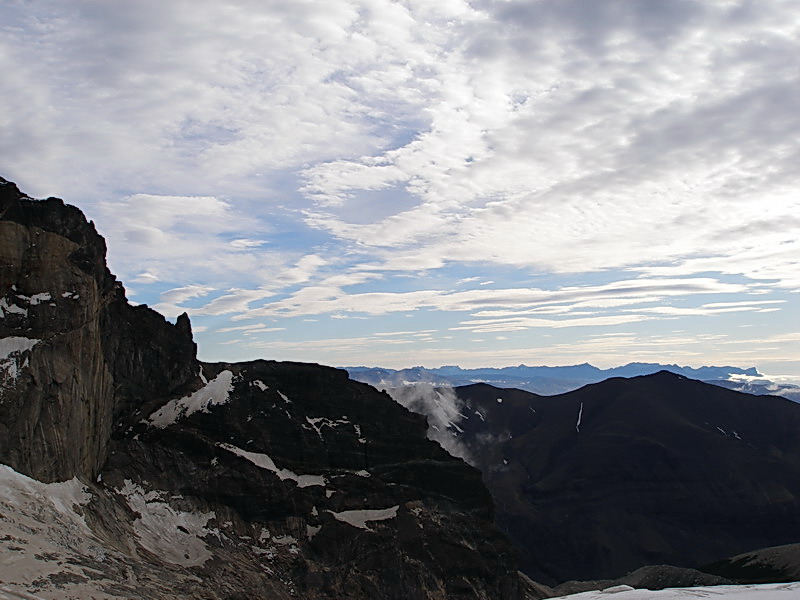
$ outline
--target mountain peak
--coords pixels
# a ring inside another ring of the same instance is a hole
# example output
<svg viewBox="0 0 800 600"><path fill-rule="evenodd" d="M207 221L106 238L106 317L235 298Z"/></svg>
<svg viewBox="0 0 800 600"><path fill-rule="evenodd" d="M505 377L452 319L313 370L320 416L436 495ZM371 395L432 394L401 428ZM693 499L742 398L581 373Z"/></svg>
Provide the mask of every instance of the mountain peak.
<svg viewBox="0 0 800 600"><path fill-rule="evenodd" d="M800 428L800 405L781 398L744 394L665 370L630 378L616 377L556 396L544 397L519 390L493 388L483 383L454 388L460 414L467 416L457 422L456 438L482 472L494 496L498 522L521 550L523 571L533 579L552 585L568 579L612 579L647 564L667 564L695 568L750 549L788 543L800 538L800 442L795 434Z"/></svg>

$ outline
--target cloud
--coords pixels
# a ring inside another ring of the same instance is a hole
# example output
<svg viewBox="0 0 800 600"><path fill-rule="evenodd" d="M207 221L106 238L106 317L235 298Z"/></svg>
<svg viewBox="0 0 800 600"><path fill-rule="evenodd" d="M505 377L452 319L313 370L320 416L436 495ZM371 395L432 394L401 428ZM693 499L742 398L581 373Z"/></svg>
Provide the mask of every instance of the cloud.
<svg viewBox="0 0 800 600"><path fill-rule="evenodd" d="M468 447L459 438L460 429L457 424L464 418L465 409L463 403L450 387L436 387L425 384L415 384L386 390L394 400L412 412L426 416L428 424L428 438L436 441L448 452L453 456L460 458L471 464L475 462Z"/></svg>
<svg viewBox="0 0 800 600"><path fill-rule="evenodd" d="M596 286L570 286L552 290L536 288L503 288L493 289L481 286L475 289L458 291L429 289L406 292L376 292L348 293L345 289L347 280L335 286L332 279L302 288L286 297L236 315L234 319L269 317L291 317L345 312L375 315L429 309L446 312L479 311L472 314L487 323L486 318L517 317L533 314L579 314L579 309L604 308L658 301L668 297L687 296L698 294L729 294L747 292L749 286L739 283L727 283L710 278L654 279L623 280ZM560 327L569 321L539 320L528 321ZM634 319L629 315L619 317L625 322ZM198 309L198 315L208 311L208 306Z"/></svg>
<svg viewBox="0 0 800 600"><path fill-rule="evenodd" d="M94 216L99 230L108 240L108 258L111 269L124 280L142 284L180 282L221 288L246 281L251 283L275 278L274 274L262 270L262 265L271 263L283 268L292 258L293 254L254 244L231 243L231 237L240 236L242 232L257 232L264 235L270 228L246 216L231 202L210 196L166 196L151 194L135 194L113 201L100 201ZM292 277L288 271L284 277Z"/></svg>
<svg viewBox="0 0 800 600"><path fill-rule="evenodd" d="M200 285L189 285L183 287L171 289L161 294L159 303L154 306L154 309L169 317L174 317L186 311L180 305L189 300L203 297L214 291L214 288Z"/></svg>
<svg viewBox="0 0 800 600"><path fill-rule="evenodd" d="M221 315L235 313L257 314L250 309L250 303L262 301L275 295L279 290L308 282L327 261L318 255L312 254L300 257L292 267L284 266L279 274L273 276L265 272L263 278L270 280L257 289L249 289L231 288L204 305L191 307L192 315ZM229 260L241 262L234 271L250 275L250 280L259 279L255 274L244 271L244 268L250 266L250 262L265 257L241 253L235 256L225 255L218 255L214 257L216 267L224 269ZM174 301L170 307L169 302L164 300L164 294L162 294L162 303L156 307L168 312L178 310L190 310L186 308L178 309ZM361 278L355 273L352 277L341 276L341 281L354 283L368 278ZM183 301L197 296L188 296ZM209 288L206 294L213 290ZM164 260L170 260L169 256Z"/></svg>
<svg viewBox="0 0 800 600"><path fill-rule="evenodd" d="M627 314L602 316L570 318L557 320L527 317L521 317L493 320L471 320L463 321L461 326L449 328L454 331L466 330L476 333L491 333L520 331L532 328L595 327L607 327L640 321L648 319L646 315Z"/></svg>
<svg viewBox="0 0 800 600"><path fill-rule="evenodd" d="M418 264L431 268L476 258L500 265L529 266L549 272L581 272L689 261L699 255L737 264L748 248L775 249L780 242L796 238L798 201L790 189L798 183L792 164L800 153L797 135L800 119L790 103L800 83L787 58L798 28L781 17L780 11L761 10L746 19L744 6L679 2L658 9L650 3L506 2L476 4L489 16L472 25L470 47L454 49L444 55L439 76L448 83L448 98L432 96L430 128L404 146L370 156L316 165L306 173L315 183L310 197L336 196L338 209L310 210L307 222L343 240L375 249L385 269L401 269L414 252ZM355 221L348 210L349 197L401 184L418 203L370 223ZM792 260L781 252L773 272L785 271L781 281L794 286ZM744 223L763 222L763 210L771 212L770 225L747 227Z"/></svg>
<svg viewBox="0 0 800 600"><path fill-rule="evenodd" d="M152 273L146 271L141 273L140 273L130 280L136 283L154 283L159 280L157 276Z"/></svg>
<svg viewBox="0 0 800 600"><path fill-rule="evenodd" d="M560 336L623 324L639 337L659 322L712 317L715 324L736 317L780 328L778 319L758 321L780 307L781 319L792 318L792 302L780 302L800 290L800 115L794 101L800 91L800 26L790 2L756 3L742 0L454 0L400 3L388 0L331 0L330 2L7 2L0 10L0 150L5 174L34 196L59 195L80 205L108 239L110 266L124 281L136 283L135 300L157 305L172 314L187 309L207 326L210 341L217 330L248 319L275 319L287 338L270 343L300 344L328 353L327 339L338 339L341 324L359 341L348 347L351 356L374 357L375 331L407 330L391 316L419 318L438 313L440 332L549 330ZM426 336L395 336L421 356L474 356L460 346L468 334L433 349ZM529 349L509 333L508 351L482 345L482 351L519 362L514 354ZM320 317L313 329L291 330L303 317ZM628 342L648 353L665 347ZM300 346L266 347L300 353ZM778 354L759 344L774 361Z"/></svg>
<svg viewBox="0 0 800 600"><path fill-rule="evenodd" d="M80 193L88 183L145 179L153 189L266 195L273 204L279 195L266 173L292 172L300 179L291 201L303 209L308 226L326 232L347 248L370 248L379 270L434 269L475 258L501 265L524 265L552 272L581 272L691 260L699 255L738 262L743 247L775 248L777 231L789 240L798 233L795 168L800 148L800 119L791 102L800 85L793 62L798 26L781 4L755 10L746 3L653 2L452 2L435 9L427 5L365 0L348 2L242 5L140 2L136 10L93 1L70 7L43 1L33 13L11 12L16 26L5 31L6 67L35 110L13 103L17 95L7 94L5 142L12 169L25 173L38 161L30 189ZM171 226L132 223L118 233L131 244L157 246L173 236ZM742 226L754 216L753 194L773 213L766 228ZM256 235L225 240L235 250L256 249L265 242ZM219 208L195 196L197 214ZM226 255L225 264L256 264ZM85 177L89 163L106 169ZM118 228L106 227L115 247ZM783 255L775 271L789 265Z"/></svg>
<svg viewBox="0 0 800 600"><path fill-rule="evenodd" d="M280 331L283 331L287 328L281 327L269 327L262 323L255 324L220 328L216 330L216 333L241 332L245 335L250 335L260 333L264 333Z"/></svg>
<svg viewBox="0 0 800 600"><path fill-rule="evenodd" d="M388 145L408 128L424 127L427 97L441 86L435 68L447 31L474 17L467 3L453 2L436 9L422 5L410 6L384 0L275 3L231 3L143 0L134 7L91 1L67 5L51 0L5 12L8 24L3 33L5 84L27 92L28 100L4 95L3 114L26 117L22 122L9 117L2 145L3 155L11 157L13 170L31 174L32 164L39 164L39 177L23 177L34 193L66 190L76 197L100 184L144 178L155 188L251 192L264 186L264 173L315 161L357 156Z"/></svg>
<svg viewBox="0 0 800 600"><path fill-rule="evenodd" d="M705 304L695 308L667 306L649 307L645 307L637 309L642 312L664 315L679 316L709 316L732 312L771 312L777 310L781 310L777 307L765 307L764 305L782 304L786 301L775 300L773 301L731 302L721 302Z"/></svg>

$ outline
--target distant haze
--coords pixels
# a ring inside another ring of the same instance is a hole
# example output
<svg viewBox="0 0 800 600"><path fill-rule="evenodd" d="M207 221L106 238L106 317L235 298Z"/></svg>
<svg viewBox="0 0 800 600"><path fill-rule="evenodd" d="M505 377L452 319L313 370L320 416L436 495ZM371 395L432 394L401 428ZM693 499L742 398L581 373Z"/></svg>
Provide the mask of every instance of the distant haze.
<svg viewBox="0 0 800 600"><path fill-rule="evenodd" d="M586 363L578 365L550 367L518 365L501 368L483 368L465 369L455 366L446 366L430 369L415 367L397 370L378 367L345 367L351 378L388 391L394 399L413 411L428 415L437 429L432 427L430 435L449 449L437 431L444 431L448 424L459 422L460 410L456 398L449 392L450 388L478 383L487 383L499 388L514 388L548 396L560 394L614 377L633 377L655 373L665 370L685 377L752 394L781 396L800 403L800 380L783 378L775 380L766 377L754 368L742 368L730 366L706 366L696 369L684 366L653 363L632 363L603 370ZM458 450L453 454L466 458L466 453Z"/></svg>

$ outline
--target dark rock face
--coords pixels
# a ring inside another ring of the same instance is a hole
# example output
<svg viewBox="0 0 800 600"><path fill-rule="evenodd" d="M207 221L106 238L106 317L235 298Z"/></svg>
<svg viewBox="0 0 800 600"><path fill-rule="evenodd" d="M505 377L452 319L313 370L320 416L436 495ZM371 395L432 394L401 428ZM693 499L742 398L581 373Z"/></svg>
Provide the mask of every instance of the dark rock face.
<svg viewBox="0 0 800 600"><path fill-rule="evenodd" d="M704 571L734 580L738 583L749 584L794 582L800 580L800 543L794 543L780 546L758 549L716 562L705 567Z"/></svg>
<svg viewBox="0 0 800 600"><path fill-rule="evenodd" d="M93 478L105 461L108 440L114 426L124 426L133 408L147 398L166 397L192 383L198 370L191 331L171 325L162 316L145 307L132 307L126 301L122 287L105 267L105 242L77 209L54 198L36 202L22 195L14 184L0 179L0 338L5 338L8 349L0 355L5 367L0 384L0 461L44 481L65 480L77 475Z"/></svg>
<svg viewBox="0 0 800 600"><path fill-rule="evenodd" d="M493 505L478 470L454 458L425 437L426 422L373 388L348 380L346 372L316 365L263 361L235 364L197 363L190 325L185 314L173 325L147 307L128 305L122 288L105 267L103 240L77 210L55 199L31 201L6 180L0 181L0 376L0 461L14 469L0 466L0 553L35 566L0 568L0 579L13 590L131 598L205 598L212 600L247 598L460 599L526 598L512 546L493 524Z"/></svg>
<svg viewBox="0 0 800 600"><path fill-rule="evenodd" d="M558 396L547 397L480 384L455 389L469 418L458 423L461 441L467 443L496 501L498 522L521 550L523 571L537 581L553 584L570 579L611 579L644 565L667 564L698 568L721 557L760 547L795 542L800 534L800 405L781 398L738 393L666 372L629 379L612 379Z"/></svg>
<svg viewBox="0 0 800 600"><path fill-rule="evenodd" d="M513 598L520 595L512 548L491 524L491 501L477 470L451 458L437 445L425 439L425 420L408 412L369 386L349 381L345 372L314 365L257 361L252 363L203 365L211 389L220 381L231 381L227 400L164 425L174 411L156 412L151 424L140 423L128 437L118 441L104 472L104 480L117 489L125 488L125 477L146 489L164 490L214 507L221 543L245 535L255 541L237 549L237 560L258 564L261 553L288 554L288 560L267 562L305 598L427 598L436 589L446 598ZM216 565L212 561L197 569L206 582L216 579Z"/></svg>

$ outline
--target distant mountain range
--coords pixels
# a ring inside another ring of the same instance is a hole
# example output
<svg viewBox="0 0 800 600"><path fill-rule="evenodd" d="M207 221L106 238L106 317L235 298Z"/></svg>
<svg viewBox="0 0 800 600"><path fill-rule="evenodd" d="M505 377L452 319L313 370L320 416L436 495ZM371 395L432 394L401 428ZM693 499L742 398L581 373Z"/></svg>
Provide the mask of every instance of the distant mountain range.
<svg viewBox="0 0 800 600"><path fill-rule="evenodd" d="M554 395L574 390L591 383L597 383L612 377L634 377L665 371L735 390L758 395L779 395L800 403L800 385L780 385L765 378L754 367L744 368L729 366L704 366L696 368L671 364L632 362L623 366L601 369L587 363L568 366L532 366L522 365L499 368L463 369L457 366L444 366L430 369L418 366L398 370L379 367L367 367L363 366L345 367L352 379L370 384L379 389L396 388L405 385L424 383L433 385L454 387L479 383L487 383L496 387L520 389L542 395Z"/></svg>
<svg viewBox="0 0 800 600"><path fill-rule="evenodd" d="M701 569L723 557L800 540L800 446L796 433L800 428L800 406L786 399L800 401L800 387L774 385L753 368L725 366L686 367L648 363L634 363L605 370L586 364L558 367L515 367L471 369L456 367L393 369L349 367L350 377L386 390L399 403L428 417L430 439L479 468L494 498L497 522L520 550L521 570L538 582L557 586L551 595L581 591L606 579L630 585L625 573L652 564ZM739 580L753 580L752 569L738 570L739 558L719 562L710 573ZM772 567L766 568L773 581L788 574ZM646 577L662 578L663 572L649 570ZM569 579L589 580L579 585L562 583Z"/></svg>

